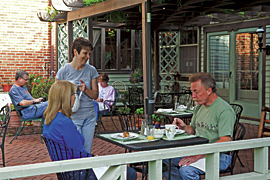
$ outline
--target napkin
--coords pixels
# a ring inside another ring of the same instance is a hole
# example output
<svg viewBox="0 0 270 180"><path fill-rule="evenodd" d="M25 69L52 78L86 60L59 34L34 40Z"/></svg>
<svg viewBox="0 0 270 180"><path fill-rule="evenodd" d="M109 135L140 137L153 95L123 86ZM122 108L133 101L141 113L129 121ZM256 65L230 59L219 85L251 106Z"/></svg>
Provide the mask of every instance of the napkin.
<svg viewBox="0 0 270 180"><path fill-rule="evenodd" d="M174 110L172 109L162 109L160 108L156 111L159 112L172 112Z"/></svg>

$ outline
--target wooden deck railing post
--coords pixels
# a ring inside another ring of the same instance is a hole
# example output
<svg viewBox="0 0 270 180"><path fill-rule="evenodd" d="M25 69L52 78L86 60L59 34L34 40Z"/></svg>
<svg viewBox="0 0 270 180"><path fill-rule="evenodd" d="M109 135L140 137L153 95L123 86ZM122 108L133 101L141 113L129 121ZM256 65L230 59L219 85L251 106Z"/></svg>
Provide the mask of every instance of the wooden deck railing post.
<svg viewBox="0 0 270 180"><path fill-rule="evenodd" d="M153 179L158 180L162 180L162 160L156 160L154 161L149 161L148 163L149 179L151 180Z"/></svg>
<svg viewBox="0 0 270 180"><path fill-rule="evenodd" d="M258 147L260 148L255 148L254 151L254 171L257 172L264 174L268 174L268 147Z"/></svg>
<svg viewBox="0 0 270 180"><path fill-rule="evenodd" d="M205 178L211 180L209 179L214 180L218 180L219 178L219 152L215 152L217 153L206 154L206 159L205 163L206 165L205 174Z"/></svg>

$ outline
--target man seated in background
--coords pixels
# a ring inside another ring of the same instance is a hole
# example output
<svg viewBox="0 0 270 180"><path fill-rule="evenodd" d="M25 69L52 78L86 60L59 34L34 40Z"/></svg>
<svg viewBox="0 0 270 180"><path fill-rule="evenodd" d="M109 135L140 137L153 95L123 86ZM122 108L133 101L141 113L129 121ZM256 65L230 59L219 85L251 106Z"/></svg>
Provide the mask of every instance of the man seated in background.
<svg viewBox="0 0 270 180"><path fill-rule="evenodd" d="M32 97L25 86L25 85L28 81L29 75L26 71L22 70L18 70L16 73L15 78L15 82L11 89L10 90L9 94L12 100L18 107L22 115L23 120L24 119L30 119L42 117L45 110L47 108L48 102L41 102L44 98L40 98L36 99ZM27 107L19 107L21 106L29 106Z"/></svg>

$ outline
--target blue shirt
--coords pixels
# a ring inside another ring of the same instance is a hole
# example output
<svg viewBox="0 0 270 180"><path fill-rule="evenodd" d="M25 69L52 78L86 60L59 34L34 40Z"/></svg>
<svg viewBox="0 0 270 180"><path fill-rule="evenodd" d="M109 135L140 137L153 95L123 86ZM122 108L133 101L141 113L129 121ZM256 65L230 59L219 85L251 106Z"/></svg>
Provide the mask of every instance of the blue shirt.
<svg viewBox="0 0 270 180"><path fill-rule="evenodd" d="M83 146L85 141L83 136L80 134L72 120L60 112L58 112L56 116L49 126L48 125L44 124L43 131L43 135L48 138L53 140L66 146L74 149L78 151L75 151L74 158L80 158L80 157L79 150L80 151L84 153L82 153L82 157L87 157L86 153L87 154L89 154L84 148ZM68 155L68 159L72 159L71 153L69 151Z"/></svg>
<svg viewBox="0 0 270 180"><path fill-rule="evenodd" d="M17 106L20 102L24 100L34 100L34 99L28 91L26 87L25 86L19 87L15 85L14 84L10 90L9 94L11 98ZM20 107L17 108L20 110L22 109L19 109Z"/></svg>

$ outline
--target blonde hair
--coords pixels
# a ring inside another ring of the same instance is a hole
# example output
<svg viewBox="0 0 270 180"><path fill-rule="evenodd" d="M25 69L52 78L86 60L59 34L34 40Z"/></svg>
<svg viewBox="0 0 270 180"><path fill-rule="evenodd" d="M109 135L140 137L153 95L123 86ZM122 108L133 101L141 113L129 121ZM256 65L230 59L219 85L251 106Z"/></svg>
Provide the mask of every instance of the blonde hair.
<svg viewBox="0 0 270 180"><path fill-rule="evenodd" d="M49 125L53 120L56 117L57 113L61 110L62 113L69 118L72 114L71 99L72 94L74 94L75 93L77 89L76 85L68 81L64 80L60 81L58 81L54 83L51 87L49 91L48 104L48 105L44 113L45 123L47 125Z"/></svg>

